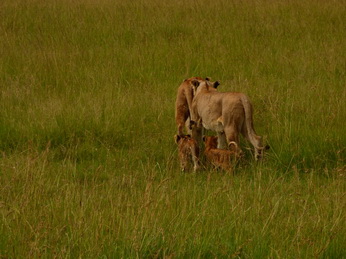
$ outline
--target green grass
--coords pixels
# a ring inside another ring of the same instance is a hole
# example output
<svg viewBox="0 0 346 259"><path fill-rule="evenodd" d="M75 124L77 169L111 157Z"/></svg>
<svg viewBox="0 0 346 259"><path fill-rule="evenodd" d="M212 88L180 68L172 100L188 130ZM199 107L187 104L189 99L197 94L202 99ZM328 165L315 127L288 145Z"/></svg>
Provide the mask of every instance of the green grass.
<svg viewBox="0 0 346 259"><path fill-rule="evenodd" d="M345 224L346 122L346 6L344 1L205 1L141 1L39 0L13 1L5 0L0 3L0 211L0 257L9 258L171 258L341 258L345 257L346 229ZM234 175L206 170L199 173L180 173L175 142L174 102L177 88L184 79L193 76L208 76L221 82L220 91L240 91L246 93L254 104L255 129L271 147L262 162L256 164L246 141L241 142L247 158L236 166Z"/></svg>

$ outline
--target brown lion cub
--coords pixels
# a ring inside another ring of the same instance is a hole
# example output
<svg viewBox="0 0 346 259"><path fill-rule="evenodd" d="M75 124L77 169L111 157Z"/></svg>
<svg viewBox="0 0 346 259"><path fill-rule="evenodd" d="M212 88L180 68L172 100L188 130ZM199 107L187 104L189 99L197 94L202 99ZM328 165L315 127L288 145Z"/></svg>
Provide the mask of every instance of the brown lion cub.
<svg viewBox="0 0 346 259"><path fill-rule="evenodd" d="M195 172L200 168L199 157L199 149L197 141L194 139L189 135L185 135L181 136L179 135L175 135L175 141L178 145L179 158L180 162L181 170L185 172L188 168L189 164L192 160L194 164L194 172Z"/></svg>
<svg viewBox="0 0 346 259"><path fill-rule="evenodd" d="M223 149L219 149L217 148L218 142L217 143L218 139L216 136L205 136L204 135L203 140L205 144L205 150L204 152L207 160L213 165L217 168L220 168L226 171L232 171L231 159L234 158L238 158L240 154L238 154L234 151ZM236 143L232 141L231 145L236 145Z"/></svg>

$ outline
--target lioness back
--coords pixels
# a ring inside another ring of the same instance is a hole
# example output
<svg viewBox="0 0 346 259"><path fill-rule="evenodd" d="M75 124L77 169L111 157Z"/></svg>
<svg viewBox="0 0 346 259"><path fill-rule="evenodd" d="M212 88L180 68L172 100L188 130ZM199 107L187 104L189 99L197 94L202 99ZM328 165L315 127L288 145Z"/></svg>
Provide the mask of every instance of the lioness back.
<svg viewBox="0 0 346 259"><path fill-rule="evenodd" d="M266 149L262 144L261 137L256 134L253 124L253 110L251 102L245 94L237 92L218 92L211 90L208 85L204 83L198 86L192 106L192 117L194 121L200 121L204 128L215 131L220 138L221 147L225 148L233 142L237 144L237 152L240 153L241 151L239 143L240 141L240 134L244 136L254 147L255 151L254 155L256 160L263 156L263 150Z"/></svg>

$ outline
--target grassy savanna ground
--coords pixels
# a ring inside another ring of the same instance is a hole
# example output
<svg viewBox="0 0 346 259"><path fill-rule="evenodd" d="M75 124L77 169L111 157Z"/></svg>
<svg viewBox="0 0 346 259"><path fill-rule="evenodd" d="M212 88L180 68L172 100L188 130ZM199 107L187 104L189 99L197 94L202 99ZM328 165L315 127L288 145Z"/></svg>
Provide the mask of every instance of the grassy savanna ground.
<svg viewBox="0 0 346 259"><path fill-rule="evenodd" d="M246 1L206 0L192 1L48 0L2 0L0 4L0 223L0 257L9 258L98 258L161 257L196 258L345 258L346 230L346 185L345 181L346 115L346 1ZM241 91L250 96L255 108L254 119L256 130L272 148L261 163L256 163L251 156L250 145L241 141L247 157L235 167L234 175L207 170L197 173L180 174L173 135L177 132L174 121L174 106L176 90L181 81L189 76L208 76L221 81L220 91Z"/></svg>

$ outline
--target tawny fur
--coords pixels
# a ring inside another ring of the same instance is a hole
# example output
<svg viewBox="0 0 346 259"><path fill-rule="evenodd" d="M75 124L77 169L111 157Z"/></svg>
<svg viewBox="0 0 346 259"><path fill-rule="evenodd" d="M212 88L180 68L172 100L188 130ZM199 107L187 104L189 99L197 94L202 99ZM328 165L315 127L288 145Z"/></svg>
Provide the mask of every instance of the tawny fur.
<svg viewBox="0 0 346 259"><path fill-rule="evenodd" d="M238 149L237 153L241 153L239 142L240 134L242 134L254 147L256 160L262 157L263 150L269 147L263 147L261 137L257 135L254 129L252 116L253 114L252 105L248 97L244 93L228 92L220 92L216 91L205 82L201 82L198 86L193 101L191 111L191 121L201 122L202 125L198 125L198 127L202 127L217 132L219 140L218 148L227 149L230 143L235 142Z"/></svg>
<svg viewBox="0 0 346 259"><path fill-rule="evenodd" d="M201 143L202 134L200 129L195 128L192 132L190 128L190 123L191 111L192 103L197 86L202 82L206 82L216 88L219 84L217 81L212 83L210 82L210 78L206 78L204 79L200 77L190 77L192 78L185 79L183 83L179 87L177 93L175 105L175 117L177 128L177 134L180 136L184 136L184 127L187 134L192 134L192 137Z"/></svg>
<svg viewBox="0 0 346 259"><path fill-rule="evenodd" d="M235 151L228 150L224 149L219 149L217 148L218 142L217 144L218 138L215 136L204 136L203 139L205 143L205 149L204 153L206 157L207 161L208 161L217 168L220 168L226 171L232 171L232 166L231 161L236 159L239 157Z"/></svg>
<svg viewBox="0 0 346 259"><path fill-rule="evenodd" d="M191 162L193 162L193 170L196 171L200 168L199 155L199 149L197 141L194 139L189 135L179 136L181 135L175 135L175 141L178 145L178 151L180 163L181 170L183 171L187 171Z"/></svg>

